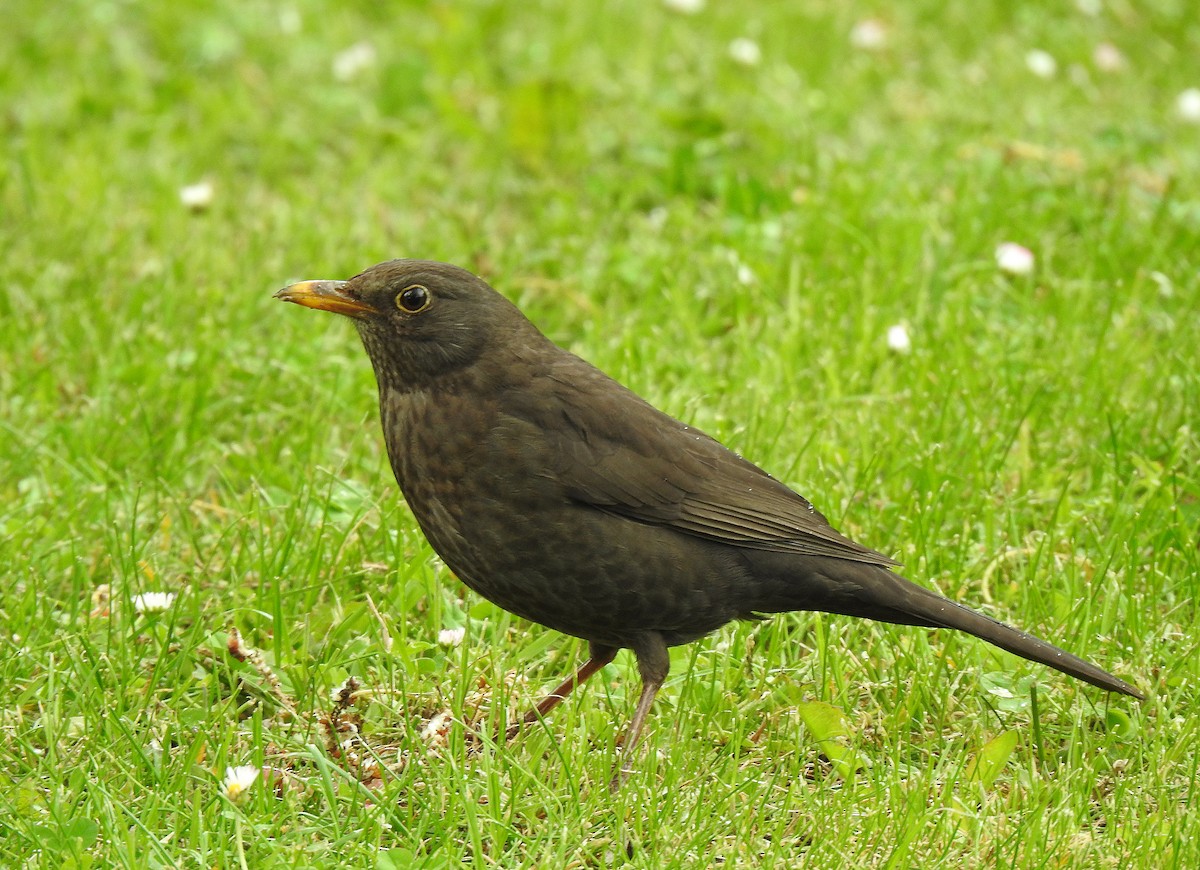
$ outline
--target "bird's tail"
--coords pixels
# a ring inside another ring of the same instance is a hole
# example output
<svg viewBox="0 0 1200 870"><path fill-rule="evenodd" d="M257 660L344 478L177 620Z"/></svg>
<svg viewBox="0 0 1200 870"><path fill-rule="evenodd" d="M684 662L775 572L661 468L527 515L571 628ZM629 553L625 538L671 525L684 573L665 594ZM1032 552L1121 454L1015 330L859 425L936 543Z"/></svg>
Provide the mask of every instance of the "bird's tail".
<svg viewBox="0 0 1200 870"><path fill-rule="evenodd" d="M820 573L833 582L830 588L833 594L813 608L900 624L956 629L976 636L996 646L1029 660L1041 663L1103 689L1144 699L1145 695L1135 687L1087 661L1023 631L983 615L916 584L885 568L838 560L826 560Z"/></svg>

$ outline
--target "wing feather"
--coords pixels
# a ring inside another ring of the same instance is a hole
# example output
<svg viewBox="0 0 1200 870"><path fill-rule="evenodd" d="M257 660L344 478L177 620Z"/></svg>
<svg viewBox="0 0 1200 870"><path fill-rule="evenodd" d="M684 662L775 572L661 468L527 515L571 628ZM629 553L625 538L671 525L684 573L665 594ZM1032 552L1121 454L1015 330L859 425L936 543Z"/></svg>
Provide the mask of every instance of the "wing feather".
<svg viewBox="0 0 1200 870"><path fill-rule="evenodd" d="M668 416L578 358L571 357L551 370L543 384L555 399L537 404L533 397L545 391L528 391L528 402L508 402L504 404L545 441L551 474L571 500L642 522L672 527L685 533L746 548L832 557L891 567L897 562L838 533L807 500L707 435ZM545 419L551 406L562 415L556 420Z"/></svg>

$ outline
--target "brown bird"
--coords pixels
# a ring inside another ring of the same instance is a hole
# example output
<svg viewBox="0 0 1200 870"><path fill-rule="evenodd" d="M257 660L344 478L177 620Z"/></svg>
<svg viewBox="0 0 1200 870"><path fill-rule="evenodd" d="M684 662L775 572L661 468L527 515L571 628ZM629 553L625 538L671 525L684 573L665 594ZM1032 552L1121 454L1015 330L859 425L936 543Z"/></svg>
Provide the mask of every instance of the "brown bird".
<svg viewBox="0 0 1200 870"><path fill-rule="evenodd" d="M276 298L352 317L376 373L385 443L396 479L423 533L453 572L469 587L511 613L590 642L590 659L508 732L539 719L625 647L635 653L643 685L612 787L626 776L649 708L668 672L668 647L695 640L733 620L794 610L820 611L913 626L957 629L1107 690L1143 698L1141 691L1087 661L918 586L891 570L898 563L839 534L807 500L707 435L661 412L593 366L549 341L515 306L479 278L460 268L436 262L402 259L379 264L346 281L306 281L282 289Z"/></svg>

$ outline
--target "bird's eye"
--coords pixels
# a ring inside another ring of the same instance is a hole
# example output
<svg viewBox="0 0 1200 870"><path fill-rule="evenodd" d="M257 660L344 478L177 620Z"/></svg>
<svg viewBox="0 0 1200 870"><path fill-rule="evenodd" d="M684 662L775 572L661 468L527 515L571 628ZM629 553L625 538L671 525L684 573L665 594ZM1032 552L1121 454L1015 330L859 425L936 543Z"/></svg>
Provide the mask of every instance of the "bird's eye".
<svg viewBox="0 0 1200 870"><path fill-rule="evenodd" d="M412 285L400 291L396 298L396 304L402 310L410 314L419 313L428 307L432 299L430 291L422 285Z"/></svg>

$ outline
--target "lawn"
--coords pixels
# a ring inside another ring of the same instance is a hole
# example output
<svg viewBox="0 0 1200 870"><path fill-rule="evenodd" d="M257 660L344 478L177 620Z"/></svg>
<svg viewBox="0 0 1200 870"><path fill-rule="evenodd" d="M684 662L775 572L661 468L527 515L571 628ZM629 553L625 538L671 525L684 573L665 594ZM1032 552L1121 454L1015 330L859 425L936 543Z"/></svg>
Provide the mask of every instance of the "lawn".
<svg viewBox="0 0 1200 870"><path fill-rule="evenodd" d="M191 4L7 0L0 49L4 139L0 175L0 777L0 867L536 866L1200 867L1200 817L1190 812L1200 766L1200 548L1200 10L1192 3L1086 0L1050 4L761 2L211 2ZM1146 702L1108 694L964 636L800 612L731 626L672 653L672 672L652 711L636 774L616 796L606 786L640 684L627 652L541 724L507 746L495 735L585 658L587 645L508 615L466 590L432 553L394 485L380 437L373 375L350 324L273 301L272 291L299 278L342 278L399 255L445 260L482 274L554 338L669 412L711 433L810 498L843 532L904 562L906 576L1081 654L1144 689ZM998 263L1005 242L1027 249L1033 263Z"/></svg>

